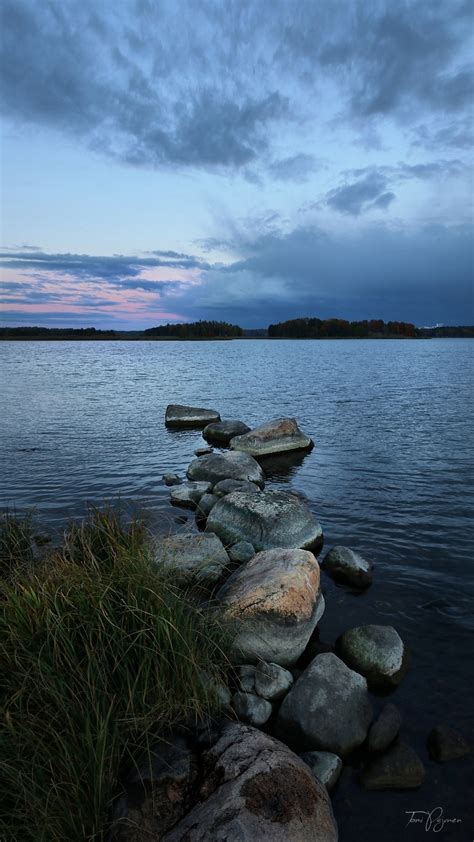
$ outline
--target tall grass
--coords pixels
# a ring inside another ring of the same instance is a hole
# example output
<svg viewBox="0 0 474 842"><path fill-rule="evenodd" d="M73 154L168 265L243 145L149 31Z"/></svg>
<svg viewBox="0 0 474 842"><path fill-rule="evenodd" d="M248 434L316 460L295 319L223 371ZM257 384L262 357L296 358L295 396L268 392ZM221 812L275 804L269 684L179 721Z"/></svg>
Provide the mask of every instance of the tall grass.
<svg viewBox="0 0 474 842"><path fill-rule="evenodd" d="M0 578L9 578L13 572L17 573L21 569L33 562L33 523L31 514L18 518L15 513L7 510L0 515Z"/></svg>
<svg viewBox="0 0 474 842"><path fill-rule="evenodd" d="M3 714L0 726L0 760L4 810L0 818L0 838L29 842L63 842L67 840L104 840L120 770L176 723L196 721L219 705L212 689L212 680L219 682L226 668L224 631L216 620L175 587L164 570L157 568L149 558L141 524L133 523L125 528L111 511L93 513L86 525L70 527L63 548L39 570L35 568L0 585L0 643Z"/></svg>

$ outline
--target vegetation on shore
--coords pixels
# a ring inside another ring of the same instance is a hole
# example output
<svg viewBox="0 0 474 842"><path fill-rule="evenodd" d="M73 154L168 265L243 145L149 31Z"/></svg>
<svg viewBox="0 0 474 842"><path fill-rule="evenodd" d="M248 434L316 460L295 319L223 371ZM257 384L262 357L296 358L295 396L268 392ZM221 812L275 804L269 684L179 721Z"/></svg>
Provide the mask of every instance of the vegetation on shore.
<svg viewBox="0 0 474 842"><path fill-rule="evenodd" d="M417 330L414 324L402 322L391 321L386 323L382 320L349 321L335 318L324 320L317 318L299 318L268 326L268 337L295 338L381 338L392 337L403 337L416 338Z"/></svg>
<svg viewBox="0 0 474 842"><path fill-rule="evenodd" d="M136 519L127 525L111 510L93 511L84 524L70 526L65 535L63 547L39 563L31 558L32 522L6 516L0 526L1 575L0 580L0 631L2 715L0 730L1 796L0 839L52 842L106 839L112 803L118 792L121 773L174 725L196 722L219 707L214 685L221 680L227 666L225 633L215 616L201 609L191 593L176 589L171 575L153 562L144 524Z"/></svg>
<svg viewBox="0 0 474 842"><path fill-rule="evenodd" d="M194 323L170 324L155 327L148 329L143 332L145 337L169 338L188 339L186 338L199 339L229 338L242 336L242 328L225 322L217 321L199 321Z"/></svg>

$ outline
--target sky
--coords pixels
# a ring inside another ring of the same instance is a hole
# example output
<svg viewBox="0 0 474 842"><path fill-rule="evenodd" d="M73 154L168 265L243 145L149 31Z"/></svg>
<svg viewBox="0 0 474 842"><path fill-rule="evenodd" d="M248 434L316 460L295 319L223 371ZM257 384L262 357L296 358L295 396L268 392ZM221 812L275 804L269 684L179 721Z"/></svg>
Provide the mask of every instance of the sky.
<svg viewBox="0 0 474 842"><path fill-rule="evenodd" d="M218 0L3 0L0 66L1 86L1 322L5 325L90 326L99 328L140 329L167 322L219 319L253 328L295 317L402 320L420 325L473 323L473 194L472 171L474 5L466 0Z"/></svg>

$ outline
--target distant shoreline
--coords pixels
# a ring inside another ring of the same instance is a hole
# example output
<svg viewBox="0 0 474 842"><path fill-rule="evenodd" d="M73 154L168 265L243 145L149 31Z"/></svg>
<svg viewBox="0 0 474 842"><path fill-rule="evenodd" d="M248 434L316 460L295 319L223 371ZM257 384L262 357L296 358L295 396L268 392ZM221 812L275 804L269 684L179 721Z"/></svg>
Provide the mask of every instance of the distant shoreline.
<svg viewBox="0 0 474 842"><path fill-rule="evenodd" d="M29 337L17 336L0 336L0 341L29 342L68 342L72 341L85 342L111 342L122 341L126 342L135 341L150 343L163 342L185 342L247 341L251 340L266 341L319 341L323 342L340 341L364 341L368 340L399 341L415 341L431 339L474 338L474 332L470 334L436 335L424 335L411 337L403 336L376 336L354 337L279 337L257 336L227 337L159 337L125 336L121 335L102 337L80 337L73 335L61 337L51 337L33 336Z"/></svg>

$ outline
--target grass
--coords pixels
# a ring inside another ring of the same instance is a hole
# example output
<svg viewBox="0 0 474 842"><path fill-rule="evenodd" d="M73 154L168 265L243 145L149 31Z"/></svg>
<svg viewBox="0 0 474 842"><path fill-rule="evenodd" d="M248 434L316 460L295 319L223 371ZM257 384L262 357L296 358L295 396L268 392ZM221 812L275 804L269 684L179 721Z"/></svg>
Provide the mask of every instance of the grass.
<svg viewBox="0 0 474 842"><path fill-rule="evenodd" d="M15 513L7 510L0 517L0 578L5 579L27 566L33 561L33 525L32 516L17 517Z"/></svg>
<svg viewBox="0 0 474 842"><path fill-rule="evenodd" d="M63 842L67 840L106 840L111 807L122 770L167 730L181 722L193 723L216 709L219 702L208 681L220 681L226 669L226 634L215 618L195 604L191 594L176 589L166 572L150 560L143 523L134 520L126 527L112 510L92 512L86 523L69 527L63 547L40 566L23 567L16 576L11 576L11 563L3 565L6 539L2 538L2 568L9 572L0 583L0 637L2 716L0 735L1 800L4 806L0 821L0 838L20 842ZM4 558L15 558L24 533L10 522L8 534L14 537L11 557L7 552Z"/></svg>

